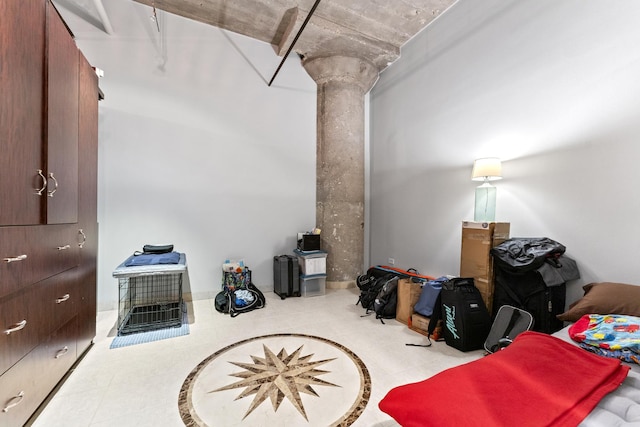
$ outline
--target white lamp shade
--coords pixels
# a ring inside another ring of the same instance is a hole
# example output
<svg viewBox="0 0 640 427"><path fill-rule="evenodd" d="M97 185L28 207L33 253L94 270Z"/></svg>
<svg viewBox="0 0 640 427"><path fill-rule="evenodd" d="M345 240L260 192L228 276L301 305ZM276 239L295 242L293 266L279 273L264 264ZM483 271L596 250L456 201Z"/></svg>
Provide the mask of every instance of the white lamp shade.
<svg viewBox="0 0 640 427"><path fill-rule="evenodd" d="M475 160L472 173L472 180L477 181L492 181L502 179L502 173L501 162L499 158L483 158Z"/></svg>

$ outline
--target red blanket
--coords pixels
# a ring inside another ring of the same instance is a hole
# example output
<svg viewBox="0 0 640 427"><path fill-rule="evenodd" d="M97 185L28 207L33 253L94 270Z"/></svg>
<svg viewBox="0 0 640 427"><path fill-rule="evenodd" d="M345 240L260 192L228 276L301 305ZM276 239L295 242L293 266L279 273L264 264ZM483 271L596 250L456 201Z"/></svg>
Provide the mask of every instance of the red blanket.
<svg viewBox="0 0 640 427"><path fill-rule="evenodd" d="M617 360L597 356L552 336L536 332L524 332L518 336L510 346L505 349L470 363L446 370L424 381L400 386L391 390L378 405L380 409L390 415L404 427L452 426L577 426L606 394L618 387L625 378L630 368Z"/></svg>

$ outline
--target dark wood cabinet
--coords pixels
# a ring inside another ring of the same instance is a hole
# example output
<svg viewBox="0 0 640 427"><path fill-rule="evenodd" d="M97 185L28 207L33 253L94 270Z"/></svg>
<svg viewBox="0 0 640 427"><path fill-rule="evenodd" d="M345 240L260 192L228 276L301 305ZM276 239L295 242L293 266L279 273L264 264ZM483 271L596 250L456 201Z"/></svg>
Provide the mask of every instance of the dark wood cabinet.
<svg viewBox="0 0 640 427"><path fill-rule="evenodd" d="M46 96L46 132L45 136L47 183L46 224L77 223L78 189L78 92L79 52L66 26L54 8L47 7L47 68L46 81L47 85Z"/></svg>
<svg viewBox="0 0 640 427"><path fill-rule="evenodd" d="M90 345L96 333L96 324L95 320L97 307L96 290L98 240L97 205L97 190L98 117L98 78L95 71L80 52L79 67L79 127L78 172L79 176L78 211L78 231L79 257L78 276L80 299L78 330L78 352L82 351Z"/></svg>
<svg viewBox="0 0 640 427"><path fill-rule="evenodd" d="M77 223L78 198L78 72L79 52L66 26L50 2L43 0L3 0L0 4L0 54L2 58L0 73L0 142L3 154L0 159L0 167L3 171L0 183L3 205L13 208L0 210L0 225Z"/></svg>
<svg viewBox="0 0 640 427"><path fill-rule="evenodd" d="M0 427L23 425L93 341L96 329L96 260L98 244L97 197L98 82L95 72L77 48L72 36L50 0L0 0L0 212Z"/></svg>
<svg viewBox="0 0 640 427"><path fill-rule="evenodd" d="M44 124L44 91L46 3L42 0L1 0L0 5L0 59L0 138L0 191L2 203L0 210L0 225L39 224L42 220L43 197L36 194L36 189L42 189L45 182L38 172L43 173L44 158L42 149Z"/></svg>

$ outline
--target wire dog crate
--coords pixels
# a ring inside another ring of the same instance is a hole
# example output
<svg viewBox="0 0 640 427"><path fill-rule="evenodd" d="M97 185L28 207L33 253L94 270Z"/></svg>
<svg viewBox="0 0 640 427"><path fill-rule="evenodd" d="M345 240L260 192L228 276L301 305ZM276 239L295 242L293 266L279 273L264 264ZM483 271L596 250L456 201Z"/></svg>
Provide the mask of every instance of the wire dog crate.
<svg viewBox="0 0 640 427"><path fill-rule="evenodd" d="M182 276L186 268L185 254L181 254L180 263L131 267L119 266L113 274L118 280L119 295L117 328L120 335L172 327L178 327L182 326L183 310L182 287Z"/></svg>

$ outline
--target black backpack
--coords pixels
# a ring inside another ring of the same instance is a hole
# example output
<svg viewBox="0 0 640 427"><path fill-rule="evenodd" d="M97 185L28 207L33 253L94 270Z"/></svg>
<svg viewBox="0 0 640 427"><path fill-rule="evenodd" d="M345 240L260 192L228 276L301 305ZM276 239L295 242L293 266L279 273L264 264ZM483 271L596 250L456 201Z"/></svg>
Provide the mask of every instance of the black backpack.
<svg viewBox="0 0 640 427"><path fill-rule="evenodd" d="M364 309L373 311L373 305L376 298L388 278L392 277L392 273L382 276L374 276L367 273L357 277L356 282L357 285L360 290L360 294L356 305L361 304Z"/></svg>
<svg viewBox="0 0 640 427"><path fill-rule="evenodd" d="M364 317L375 311L377 319L384 323L382 319L395 318L397 301L397 285L399 277L393 273L388 272L377 277L368 273L357 278L356 282L361 292L358 300L356 304L361 304L366 311Z"/></svg>
<svg viewBox="0 0 640 427"><path fill-rule="evenodd" d="M385 322L381 319L392 319L396 317L397 296L398 276L393 276L386 281L380 290L374 301L374 305L373 309L376 314L376 319L380 319L383 324Z"/></svg>

